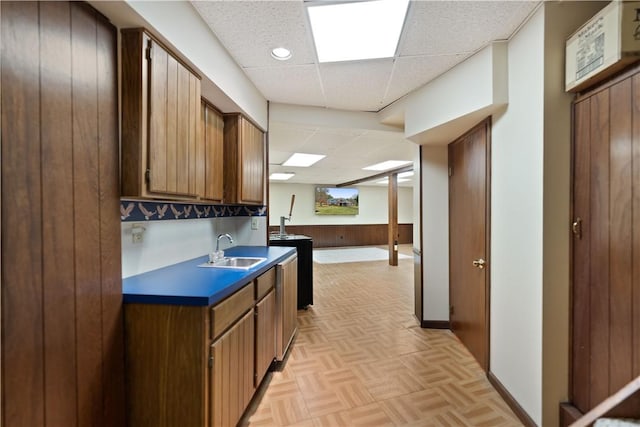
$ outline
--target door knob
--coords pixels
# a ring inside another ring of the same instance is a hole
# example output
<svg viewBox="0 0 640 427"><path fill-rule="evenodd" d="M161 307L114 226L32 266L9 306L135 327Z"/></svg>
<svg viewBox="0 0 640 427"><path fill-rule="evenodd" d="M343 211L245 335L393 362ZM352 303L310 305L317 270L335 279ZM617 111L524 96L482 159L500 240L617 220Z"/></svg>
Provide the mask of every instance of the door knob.
<svg viewBox="0 0 640 427"><path fill-rule="evenodd" d="M480 258L478 259L473 261L473 266L478 268L480 269L484 269L486 262L484 259Z"/></svg>

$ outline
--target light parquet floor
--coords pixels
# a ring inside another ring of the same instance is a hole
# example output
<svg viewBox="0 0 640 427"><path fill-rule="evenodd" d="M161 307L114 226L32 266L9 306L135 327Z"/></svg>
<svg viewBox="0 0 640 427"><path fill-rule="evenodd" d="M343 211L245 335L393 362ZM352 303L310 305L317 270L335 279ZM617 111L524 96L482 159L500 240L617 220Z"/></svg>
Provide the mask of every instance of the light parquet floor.
<svg viewBox="0 0 640 427"><path fill-rule="evenodd" d="M522 425L487 380L483 371L464 347L450 331L421 329L413 315L413 260L402 259L397 267L390 267L386 261L334 264L314 264L314 305L307 310L298 312L298 334L283 371L273 373L268 387L241 424L249 427L268 426L328 427L383 426L448 427L452 426L507 427ZM405 254L411 248L404 247Z"/></svg>

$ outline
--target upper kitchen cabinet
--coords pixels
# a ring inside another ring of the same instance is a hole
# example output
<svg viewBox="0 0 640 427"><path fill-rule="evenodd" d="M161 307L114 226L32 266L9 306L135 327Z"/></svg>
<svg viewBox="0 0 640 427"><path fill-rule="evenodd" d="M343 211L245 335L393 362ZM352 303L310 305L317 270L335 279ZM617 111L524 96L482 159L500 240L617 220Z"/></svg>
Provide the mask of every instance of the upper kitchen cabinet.
<svg viewBox="0 0 640 427"><path fill-rule="evenodd" d="M201 106L202 137L204 162L204 179L202 182L202 188L200 192L204 200L220 203L223 203L223 182L224 176L223 172L224 164L224 123L222 114L220 113L203 99Z"/></svg>
<svg viewBox="0 0 640 427"><path fill-rule="evenodd" d="M200 78L152 37L142 29L124 29L122 33L122 196L137 197L183 199L195 199L201 194L204 177L204 145L201 135L200 98L201 88Z"/></svg>
<svg viewBox="0 0 640 427"><path fill-rule="evenodd" d="M225 181L224 198L226 203L264 205L266 161L266 153L265 140L263 132L242 115L236 114L224 115L224 147L225 169Z"/></svg>

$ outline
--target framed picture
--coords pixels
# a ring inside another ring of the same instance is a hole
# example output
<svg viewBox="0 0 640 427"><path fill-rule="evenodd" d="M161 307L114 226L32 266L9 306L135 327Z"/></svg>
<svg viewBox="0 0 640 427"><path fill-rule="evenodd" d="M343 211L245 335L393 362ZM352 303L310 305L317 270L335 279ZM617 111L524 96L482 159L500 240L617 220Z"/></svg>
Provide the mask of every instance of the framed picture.
<svg viewBox="0 0 640 427"><path fill-rule="evenodd" d="M315 211L316 215L357 215L359 212L359 192L357 188L342 188L322 186L317 186L315 193Z"/></svg>

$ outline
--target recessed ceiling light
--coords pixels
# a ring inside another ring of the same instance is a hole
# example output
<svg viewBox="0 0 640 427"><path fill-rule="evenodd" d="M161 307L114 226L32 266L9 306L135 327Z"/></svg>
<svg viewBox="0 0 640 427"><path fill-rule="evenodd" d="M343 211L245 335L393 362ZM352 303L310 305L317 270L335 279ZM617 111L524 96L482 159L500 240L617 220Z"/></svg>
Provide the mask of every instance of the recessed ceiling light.
<svg viewBox="0 0 640 427"><path fill-rule="evenodd" d="M270 180L287 180L291 178L296 174L294 173L272 173L269 177Z"/></svg>
<svg viewBox="0 0 640 427"><path fill-rule="evenodd" d="M271 55L272 57L277 60L284 61L289 59L293 56L290 50L286 48L282 47L278 47L273 49L272 48Z"/></svg>
<svg viewBox="0 0 640 427"><path fill-rule="evenodd" d="M319 62L333 62L393 57L396 51L408 7L409 0L378 0L331 4L310 4L307 8Z"/></svg>
<svg viewBox="0 0 640 427"><path fill-rule="evenodd" d="M373 170L382 171L396 168L412 163L411 161L390 160L362 168L365 170Z"/></svg>
<svg viewBox="0 0 640 427"><path fill-rule="evenodd" d="M281 165L285 166L304 167L308 167L327 156L323 155L313 154L299 153L295 153Z"/></svg>

